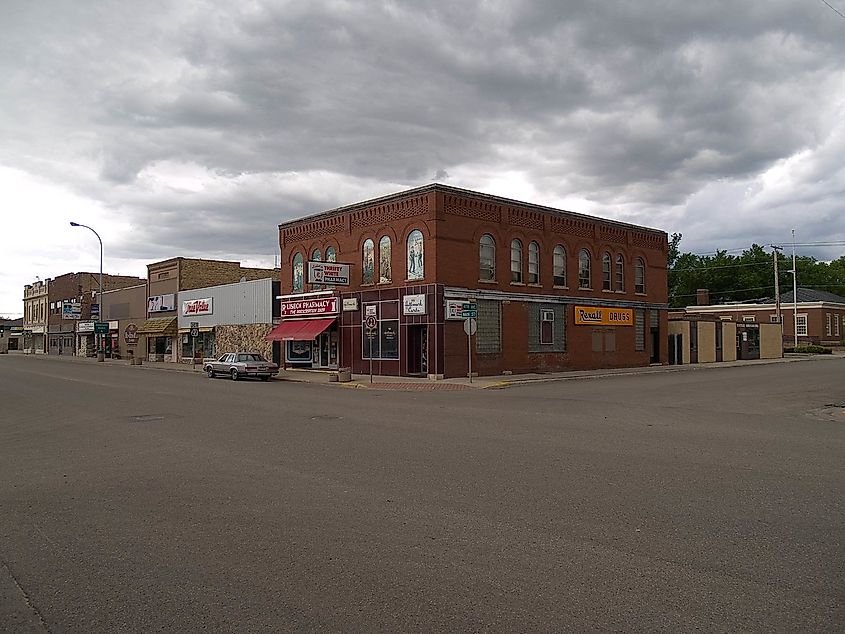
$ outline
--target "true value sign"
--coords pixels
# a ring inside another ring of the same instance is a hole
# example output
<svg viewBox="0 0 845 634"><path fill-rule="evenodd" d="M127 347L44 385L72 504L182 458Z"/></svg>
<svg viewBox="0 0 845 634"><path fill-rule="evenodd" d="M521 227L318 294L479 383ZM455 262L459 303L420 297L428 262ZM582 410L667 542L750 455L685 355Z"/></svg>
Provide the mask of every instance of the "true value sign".
<svg viewBox="0 0 845 634"><path fill-rule="evenodd" d="M305 299L299 300L290 300L281 302L281 317L311 316L330 315L338 313L338 297L330 297L328 298Z"/></svg>
<svg viewBox="0 0 845 634"><path fill-rule="evenodd" d="M213 310L213 302L212 298L199 299L187 300L182 302L182 313L184 316L193 315L197 315L212 314Z"/></svg>

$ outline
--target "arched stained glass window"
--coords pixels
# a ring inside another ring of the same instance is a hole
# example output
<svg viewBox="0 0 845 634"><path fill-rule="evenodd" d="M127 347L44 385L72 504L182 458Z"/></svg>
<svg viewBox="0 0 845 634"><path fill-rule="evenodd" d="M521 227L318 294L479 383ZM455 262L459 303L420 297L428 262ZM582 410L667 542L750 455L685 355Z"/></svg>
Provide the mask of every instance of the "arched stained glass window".
<svg viewBox="0 0 845 634"><path fill-rule="evenodd" d="M302 292L304 283L304 267L303 256L301 252L297 252L293 258L292 277L292 292Z"/></svg>
<svg viewBox="0 0 845 634"><path fill-rule="evenodd" d="M424 279L424 243L422 231L414 230L408 235L407 242L407 280Z"/></svg>
<svg viewBox="0 0 845 634"><path fill-rule="evenodd" d="M496 247L494 238L489 234L484 234L481 238L479 244L479 279L489 281L495 280L495 255Z"/></svg>
<svg viewBox="0 0 845 634"><path fill-rule="evenodd" d="M329 262L336 262L336 251L334 247L328 247L326 250L326 261Z"/></svg>
<svg viewBox="0 0 845 634"><path fill-rule="evenodd" d="M374 243L372 239L368 239L363 243L362 254L362 284L374 284L374 279L375 260L374 257Z"/></svg>
<svg viewBox="0 0 845 634"><path fill-rule="evenodd" d="M388 283L392 281L391 264L391 241L389 236L384 235L379 242L379 283Z"/></svg>

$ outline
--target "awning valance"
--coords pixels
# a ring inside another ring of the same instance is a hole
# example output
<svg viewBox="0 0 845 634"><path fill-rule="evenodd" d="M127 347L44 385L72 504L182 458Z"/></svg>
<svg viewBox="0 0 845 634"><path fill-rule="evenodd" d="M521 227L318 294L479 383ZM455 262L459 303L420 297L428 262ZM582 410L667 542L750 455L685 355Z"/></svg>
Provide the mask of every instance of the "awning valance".
<svg viewBox="0 0 845 634"><path fill-rule="evenodd" d="M336 318L332 318L295 320L287 319L277 326L269 333L265 336L265 340L270 341L310 341L314 339L334 322Z"/></svg>
<svg viewBox="0 0 845 634"><path fill-rule="evenodd" d="M171 336L177 334L176 323L176 317L169 317L167 318L162 318L148 319L137 329L137 334L161 336Z"/></svg>

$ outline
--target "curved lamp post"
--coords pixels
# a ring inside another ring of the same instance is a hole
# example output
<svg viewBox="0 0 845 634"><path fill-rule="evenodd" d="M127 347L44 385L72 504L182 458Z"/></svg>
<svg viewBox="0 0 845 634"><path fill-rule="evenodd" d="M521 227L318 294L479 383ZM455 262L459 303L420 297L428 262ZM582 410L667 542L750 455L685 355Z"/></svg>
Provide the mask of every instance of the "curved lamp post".
<svg viewBox="0 0 845 634"><path fill-rule="evenodd" d="M89 226L71 221L70 224L73 227L82 227L88 229L94 233L100 244L100 264L99 283L98 304L100 321L102 321L103 309L102 303L103 283L103 275L102 271L103 267L103 245L102 240L97 232ZM102 344L102 335L98 333L97 336L97 362L104 362L104 352Z"/></svg>

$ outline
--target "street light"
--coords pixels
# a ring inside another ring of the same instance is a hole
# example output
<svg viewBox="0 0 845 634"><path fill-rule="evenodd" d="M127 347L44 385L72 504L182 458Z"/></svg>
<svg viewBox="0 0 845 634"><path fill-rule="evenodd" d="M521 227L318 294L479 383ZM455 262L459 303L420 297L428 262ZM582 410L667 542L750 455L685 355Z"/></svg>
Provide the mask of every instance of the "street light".
<svg viewBox="0 0 845 634"><path fill-rule="evenodd" d="M103 284L103 245L102 240L97 232L92 228L86 225L71 221L70 224L73 227L82 227L88 229L93 232L98 239L100 246L100 264L99 283L98 306L100 321L102 320L103 310L102 302ZM102 344L102 334L97 333L97 346L98 350L97 355L97 362L104 362L104 352Z"/></svg>

